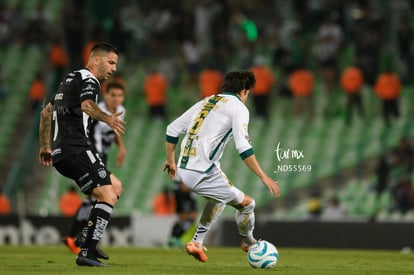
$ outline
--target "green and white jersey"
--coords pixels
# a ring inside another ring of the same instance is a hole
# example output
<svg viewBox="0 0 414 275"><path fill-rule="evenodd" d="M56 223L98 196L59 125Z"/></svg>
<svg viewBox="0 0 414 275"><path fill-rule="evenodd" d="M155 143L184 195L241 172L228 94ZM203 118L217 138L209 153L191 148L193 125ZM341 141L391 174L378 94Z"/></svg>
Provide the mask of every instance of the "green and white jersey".
<svg viewBox="0 0 414 275"><path fill-rule="evenodd" d="M167 142L177 143L180 135L185 134L181 144L181 149L177 167L203 172L207 172L214 166L220 168L219 161L226 145L229 140L234 137L236 148L242 159L246 158L254 153L250 141L248 133L249 113L248 109L238 97L228 92L208 97L196 103L178 118L168 125L166 135Z"/></svg>

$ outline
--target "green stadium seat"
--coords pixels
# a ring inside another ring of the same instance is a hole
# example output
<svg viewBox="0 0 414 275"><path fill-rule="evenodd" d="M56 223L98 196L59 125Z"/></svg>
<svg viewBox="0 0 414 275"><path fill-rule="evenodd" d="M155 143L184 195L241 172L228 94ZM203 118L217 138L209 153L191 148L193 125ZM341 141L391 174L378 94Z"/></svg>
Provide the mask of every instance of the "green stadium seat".
<svg viewBox="0 0 414 275"><path fill-rule="evenodd" d="M379 203L378 205L377 197L376 193L372 192L367 193L365 196L361 201L361 214L367 215L371 217L376 215L377 212L379 208Z"/></svg>
<svg viewBox="0 0 414 275"><path fill-rule="evenodd" d="M381 209L378 213L376 217L376 220L380 222L388 222L390 220L390 216L388 211L383 209Z"/></svg>

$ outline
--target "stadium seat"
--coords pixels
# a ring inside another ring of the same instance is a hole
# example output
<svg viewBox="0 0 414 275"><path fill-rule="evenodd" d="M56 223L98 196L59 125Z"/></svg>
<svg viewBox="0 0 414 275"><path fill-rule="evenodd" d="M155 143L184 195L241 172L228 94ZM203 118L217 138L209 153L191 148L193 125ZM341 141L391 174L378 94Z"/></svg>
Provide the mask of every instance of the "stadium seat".
<svg viewBox="0 0 414 275"><path fill-rule="evenodd" d="M410 210L406 212L403 218L403 221L412 223L413 221L414 223L414 209L410 209Z"/></svg>

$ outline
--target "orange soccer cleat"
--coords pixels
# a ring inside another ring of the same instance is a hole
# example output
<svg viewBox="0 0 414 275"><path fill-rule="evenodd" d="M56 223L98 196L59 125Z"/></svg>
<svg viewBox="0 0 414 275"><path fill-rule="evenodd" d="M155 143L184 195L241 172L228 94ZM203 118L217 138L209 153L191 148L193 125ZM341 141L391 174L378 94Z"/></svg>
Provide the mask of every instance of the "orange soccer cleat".
<svg viewBox="0 0 414 275"><path fill-rule="evenodd" d="M184 251L189 255L191 255L198 260L202 262L207 262L208 260L208 258L204 251L208 250L203 246L199 244L201 243L191 241L184 246Z"/></svg>
<svg viewBox="0 0 414 275"><path fill-rule="evenodd" d="M256 241L252 244L248 245L244 242L241 242L240 246L243 251L247 253L249 249L252 245L258 241Z"/></svg>
<svg viewBox="0 0 414 275"><path fill-rule="evenodd" d="M247 253L251 245L247 245L242 242L240 245L241 249L245 252Z"/></svg>
<svg viewBox="0 0 414 275"><path fill-rule="evenodd" d="M76 246L75 241L75 239L71 237L65 237L63 240L64 244L75 254L81 253L79 252L81 251L80 247Z"/></svg>

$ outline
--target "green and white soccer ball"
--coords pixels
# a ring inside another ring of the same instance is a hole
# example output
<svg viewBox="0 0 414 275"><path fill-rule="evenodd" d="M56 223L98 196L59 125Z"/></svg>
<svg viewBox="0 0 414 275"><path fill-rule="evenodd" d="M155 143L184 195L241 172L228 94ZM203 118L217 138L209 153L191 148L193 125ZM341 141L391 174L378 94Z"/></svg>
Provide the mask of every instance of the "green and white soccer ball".
<svg viewBox="0 0 414 275"><path fill-rule="evenodd" d="M263 240L259 240L259 241L251 246L250 247L247 253L247 258L250 265L254 268L271 269L275 267L279 258L279 254L277 248L271 243L267 241Z"/></svg>

